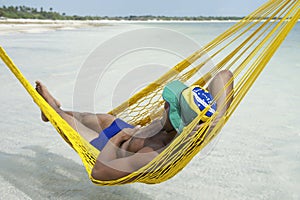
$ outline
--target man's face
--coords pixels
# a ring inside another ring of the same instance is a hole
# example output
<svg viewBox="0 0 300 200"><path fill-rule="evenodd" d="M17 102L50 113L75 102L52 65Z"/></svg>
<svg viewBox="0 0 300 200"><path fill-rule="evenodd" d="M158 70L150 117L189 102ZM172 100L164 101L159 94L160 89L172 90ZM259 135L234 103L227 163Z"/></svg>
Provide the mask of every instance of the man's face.
<svg viewBox="0 0 300 200"><path fill-rule="evenodd" d="M165 124L168 120L169 122L169 111L170 107L168 102L165 102L164 105L164 111L163 116L164 122Z"/></svg>
<svg viewBox="0 0 300 200"><path fill-rule="evenodd" d="M168 102L165 102L164 107L165 110L163 116L164 126L164 128L167 132L168 130L172 130L174 129L169 119L169 115L168 112L169 114L169 109L170 107Z"/></svg>
<svg viewBox="0 0 300 200"><path fill-rule="evenodd" d="M166 102L165 101L164 108L167 114L169 111L169 104L170 103Z"/></svg>

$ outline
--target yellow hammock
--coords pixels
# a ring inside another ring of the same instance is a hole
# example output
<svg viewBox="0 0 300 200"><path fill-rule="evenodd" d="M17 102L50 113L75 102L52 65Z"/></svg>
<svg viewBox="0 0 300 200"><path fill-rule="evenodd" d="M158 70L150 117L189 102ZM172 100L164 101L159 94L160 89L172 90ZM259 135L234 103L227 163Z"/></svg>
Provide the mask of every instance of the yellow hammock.
<svg viewBox="0 0 300 200"><path fill-rule="evenodd" d="M0 47L0 55L2 59L21 83L56 129L62 136L80 156L88 174L90 179L95 183L101 185L117 185L136 182L139 182L151 184L158 183L168 180L184 168L193 157L215 137L235 110L254 82L285 38L290 31L297 22L300 15L299 4L300 6L300 0L270 0L208 44L203 49L196 52L189 57L178 64L168 72L133 96L121 105L110 112L118 117L122 118L133 124L137 124L146 125L150 123L150 119L161 114L162 103L161 93L164 86L169 82L176 79L183 81L191 80L198 70L200 70L210 59L205 59L199 64L195 66L190 65L204 56L207 52L216 65L210 68L208 72L201 77L196 78L195 84L204 85L215 75L220 71L224 69L232 70L234 77L231 81L235 81L234 92L229 95L228 99L234 95L234 99L226 113L218 123L211 131L209 135L205 138L208 128L203 128L193 135L188 135L202 116L200 115L184 129L182 133L161 153L153 160L142 168L132 173L127 176L116 180L106 181L95 180L91 176L91 171L96 159L100 152L92 146L86 141L59 116L35 90L18 69L7 55L2 47ZM226 51L225 59L220 53ZM209 127L210 122L206 122L204 126ZM214 116L210 119L212 120L217 116ZM225 105L217 105L221 107Z"/></svg>

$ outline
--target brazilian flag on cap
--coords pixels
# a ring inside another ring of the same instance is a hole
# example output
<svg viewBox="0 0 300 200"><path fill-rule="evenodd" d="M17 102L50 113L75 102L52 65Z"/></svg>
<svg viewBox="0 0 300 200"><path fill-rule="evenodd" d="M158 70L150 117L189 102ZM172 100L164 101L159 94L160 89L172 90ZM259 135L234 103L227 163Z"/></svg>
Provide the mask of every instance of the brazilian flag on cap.
<svg viewBox="0 0 300 200"><path fill-rule="evenodd" d="M189 87L179 81L174 81L167 84L164 89L162 95L165 101L169 103L169 111L168 115L171 123L174 128L178 133L182 132L183 128L193 121L208 105L211 108L206 112L204 116L201 120L205 121L211 117L216 111L217 107L216 103L213 103L213 98L211 94L205 89L198 86L191 86Z"/></svg>

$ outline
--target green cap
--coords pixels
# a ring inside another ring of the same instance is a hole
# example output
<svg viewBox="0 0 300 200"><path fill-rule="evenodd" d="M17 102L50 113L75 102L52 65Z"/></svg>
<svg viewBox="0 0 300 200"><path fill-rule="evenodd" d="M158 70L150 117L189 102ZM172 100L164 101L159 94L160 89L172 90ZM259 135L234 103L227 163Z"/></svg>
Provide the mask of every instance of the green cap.
<svg viewBox="0 0 300 200"><path fill-rule="evenodd" d="M208 105L210 108L200 120L205 121L216 111L216 103L213 102L213 98L211 94L205 89L198 86L187 86L181 82L176 80L167 84L164 89L162 95L164 100L169 103L169 111L168 115L171 123L175 130L179 133L183 132L183 128L193 121Z"/></svg>
<svg viewBox="0 0 300 200"><path fill-rule="evenodd" d="M188 88L188 86L187 86L181 82L176 80L171 82L166 85L163 91L163 93L162 95L164 100L169 103L169 111L168 115L171 123L175 130L179 133L181 133L184 126L184 124L181 118L180 98L181 94L184 89Z"/></svg>

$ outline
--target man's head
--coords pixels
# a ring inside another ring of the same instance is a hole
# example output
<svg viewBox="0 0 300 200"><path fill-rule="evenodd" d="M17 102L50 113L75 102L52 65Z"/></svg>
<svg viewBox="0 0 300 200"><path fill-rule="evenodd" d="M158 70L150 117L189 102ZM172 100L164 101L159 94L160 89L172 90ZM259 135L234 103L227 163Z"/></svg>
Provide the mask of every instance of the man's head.
<svg viewBox="0 0 300 200"><path fill-rule="evenodd" d="M213 98L209 92L202 88L198 86L193 86L189 87L179 81L174 81L167 84L164 89L162 95L168 106L167 106L166 112L168 112L168 116L167 120L169 120L174 129L179 133L181 133L184 127L193 121L197 116L203 110L210 105L211 107L205 114L201 120L206 121L216 110L216 103L213 103Z"/></svg>

